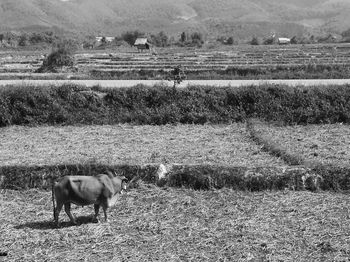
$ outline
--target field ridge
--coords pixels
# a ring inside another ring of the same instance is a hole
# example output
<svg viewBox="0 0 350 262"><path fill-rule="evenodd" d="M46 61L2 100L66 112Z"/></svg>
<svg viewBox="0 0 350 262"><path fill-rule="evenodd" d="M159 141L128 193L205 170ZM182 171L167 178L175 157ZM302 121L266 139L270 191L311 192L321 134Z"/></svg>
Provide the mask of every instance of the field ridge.
<svg viewBox="0 0 350 262"><path fill-rule="evenodd" d="M333 190L337 191L350 190L350 167L318 166L312 168L307 168L302 166L294 167L257 167L253 168L245 167L237 167L206 165L167 165L168 169L168 173L164 179L159 179L157 172L159 165L103 165L77 164L75 165L31 166L4 166L0 167L0 188L21 189L36 188L47 189L51 188L52 181L57 179L65 175L94 175L100 173L106 172L106 170L114 170L119 174L126 176L130 180L136 178L159 186L184 187L200 190L227 188L231 188L237 190L258 191L267 190L308 190L312 191L321 190Z"/></svg>

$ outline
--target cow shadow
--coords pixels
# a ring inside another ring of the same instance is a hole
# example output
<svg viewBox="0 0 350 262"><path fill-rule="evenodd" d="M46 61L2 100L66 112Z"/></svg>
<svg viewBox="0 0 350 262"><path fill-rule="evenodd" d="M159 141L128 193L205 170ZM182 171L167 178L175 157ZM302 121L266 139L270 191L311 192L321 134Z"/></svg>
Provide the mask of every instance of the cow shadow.
<svg viewBox="0 0 350 262"><path fill-rule="evenodd" d="M51 220L49 221L39 221L29 222L15 226L16 229L22 229L27 228L39 230L50 230L55 229L72 227L79 226L83 224L92 224L97 222L93 221L93 217L91 216L80 216L75 218L77 223L78 224L74 224L69 221L61 221L59 227L57 227L55 222Z"/></svg>

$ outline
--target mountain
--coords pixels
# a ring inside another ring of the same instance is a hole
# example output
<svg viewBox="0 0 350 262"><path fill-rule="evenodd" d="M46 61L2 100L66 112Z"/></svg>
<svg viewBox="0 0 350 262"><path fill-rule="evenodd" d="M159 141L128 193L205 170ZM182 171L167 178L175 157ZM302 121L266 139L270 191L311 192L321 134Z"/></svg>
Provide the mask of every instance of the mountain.
<svg viewBox="0 0 350 262"><path fill-rule="evenodd" d="M147 32L158 32L162 30L169 34L178 35L183 31L199 30L214 38L219 35L232 35L236 37L245 38L255 35L264 36L274 33L286 36L309 34L318 34L339 33L350 28L350 0L344 0L196 0L64 0L0 0L0 30L22 30L26 31L41 30L61 30L73 33L100 35L117 35L128 30L137 30Z"/></svg>

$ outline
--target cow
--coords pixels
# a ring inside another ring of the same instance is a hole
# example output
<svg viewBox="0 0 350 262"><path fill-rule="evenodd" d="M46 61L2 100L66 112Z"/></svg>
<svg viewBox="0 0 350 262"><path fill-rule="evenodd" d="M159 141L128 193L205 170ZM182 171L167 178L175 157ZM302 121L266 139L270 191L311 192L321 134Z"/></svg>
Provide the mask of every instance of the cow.
<svg viewBox="0 0 350 262"><path fill-rule="evenodd" d="M100 174L96 176L65 176L58 182L52 183L52 192L53 210L54 220L57 226L59 226L58 220L60 212L64 204L65 211L73 224L77 224L75 219L70 211L71 207L71 203L81 206L90 205L94 204L95 215L92 221L96 222L100 207L101 205L104 211L105 221L107 221L107 209L115 204L119 193L126 191L127 184L125 176L118 176L108 171L107 174ZM55 199L56 201L56 208L55 205Z"/></svg>

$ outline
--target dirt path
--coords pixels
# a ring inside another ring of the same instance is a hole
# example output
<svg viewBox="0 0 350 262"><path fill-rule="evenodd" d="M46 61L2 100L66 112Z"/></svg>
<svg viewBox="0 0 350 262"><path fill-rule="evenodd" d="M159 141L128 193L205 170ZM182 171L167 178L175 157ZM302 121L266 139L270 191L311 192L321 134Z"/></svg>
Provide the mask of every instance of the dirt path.
<svg viewBox="0 0 350 262"><path fill-rule="evenodd" d="M190 80L182 82L178 87L184 87L194 85L203 85L221 87L231 86L235 87L244 86L254 85L271 84L282 84L290 86L301 86L299 85L308 86L331 85L339 85L350 84L350 79L296 79L292 80ZM61 85L67 83L73 83L78 84L85 85L90 87L98 85L105 87L113 88L130 87L140 84L151 86L161 84L171 86L174 84L170 81L150 80L0 80L0 86L11 85Z"/></svg>

